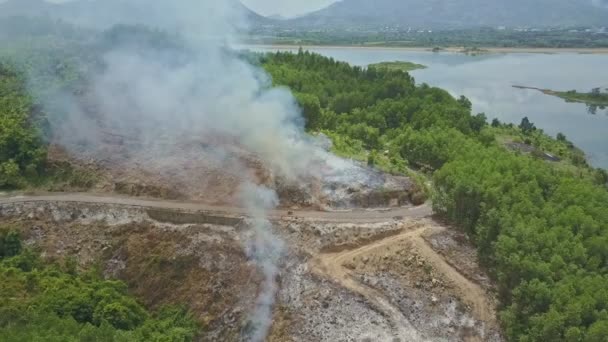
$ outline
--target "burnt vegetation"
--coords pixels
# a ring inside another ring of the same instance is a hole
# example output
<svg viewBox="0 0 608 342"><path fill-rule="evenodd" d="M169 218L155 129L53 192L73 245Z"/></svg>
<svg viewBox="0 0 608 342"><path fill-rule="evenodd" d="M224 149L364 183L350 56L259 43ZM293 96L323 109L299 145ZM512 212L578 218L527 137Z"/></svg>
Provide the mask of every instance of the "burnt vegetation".
<svg viewBox="0 0 608 342"><path fill-rule="evenodd" d="M484 114L473 115L470 101L463 97L455 100L448 92L425 84L417 85L412 77L403 71L356 67L301 50L298 54L284 53L246 56L270 73L275 85L290 87L302 109L308 130L313 133L323 132L333 139L335 153L356 158L395 173L417 171L433 183L433 205L436 212L467 233L475 243L481 260L497 281L501 303L500 320L509 339L515 341L606 341L608 337L608 199L606 171L591 168L565 138L552 139L528 122L519 127L498 122L488 125ZM57 336L57 341L76 335L131 340L169 333L186 339L193 337L191 321L186 314L170 311L151 314L129 297L123 284L101 280L92 275L78 273L64 266L43 264L33 253L22 251L16 234L3 233L0 271L3 275L2 295L12 299L9 306L2 305L0 332L17 340L43 336ZM35 49L5 49L0 67L0 188L22 188L36 185L56 174L46 161L47 142L42 111L38 110L36 96L52 96L52 89L69 87L76 94L86 88L86 69L100 67L100 61L93 57L103 52L103 44L70 41L47 33L61 31L51 22L53 30L28 30L36 38L46 42ZM164 33L143 28L122 27L94 37L129 42L123 35L137 35L136 41L163 45L175 43ZM499 140L504 135L520 137L538 148L559 156L564 162L558 165L537 156L508 150ZM32 93L25 85L33 66L47 70L46 77L28 80L46 92ZM80 48L62 50L71 58L58 58L53 46ZM51 284L56 291L42 292L43 284ZM158 332L158 325L172 328ZM32 306L38 308L32 312L24 309Z"/></svg>

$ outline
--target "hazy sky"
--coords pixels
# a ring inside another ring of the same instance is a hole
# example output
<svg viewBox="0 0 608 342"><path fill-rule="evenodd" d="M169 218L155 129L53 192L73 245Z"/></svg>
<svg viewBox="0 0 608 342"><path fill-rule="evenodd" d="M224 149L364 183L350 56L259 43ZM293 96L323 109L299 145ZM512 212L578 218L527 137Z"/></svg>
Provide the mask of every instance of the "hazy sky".
<svg viewBox="0 0 608 342"><path fill-rule="evenodd" d="M324 7L334 2L341 1L339 0L239 0L241 1L250 8L263 15L272 15L279 14L285 16L293 16L316 10ZM608 8L608 0L588 0L597 6ZM44 0L50 2L58 2L75 1L73 0ZM7 0L0 0L1 3Z"/></svg>
<svg viewBox="0 0 608 342"><path fill-rule="evenodd" d="M319 9L324 7L337 0L242 0L243 3L260 14L269 15L280 14L286 16L292 16Z"/></svg>
<svg viewBox="0 0 608 342"><path fill-rule="evenodd" d="M319 9L339 0L241 0L245 5L259 13L265 15L272 15L279 14L285 16L293 16ZM73 0L47 0L45 1L58 3L62 2L71 1ZM0 0L2 2L6 0Z"/></svg>

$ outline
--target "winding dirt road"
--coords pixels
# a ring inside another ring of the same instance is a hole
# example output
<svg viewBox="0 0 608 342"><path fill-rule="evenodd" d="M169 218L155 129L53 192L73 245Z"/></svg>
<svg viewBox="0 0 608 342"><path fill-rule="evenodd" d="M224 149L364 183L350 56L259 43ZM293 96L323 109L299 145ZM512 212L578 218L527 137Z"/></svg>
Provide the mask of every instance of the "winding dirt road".
<svg viewBox="0 0 608 342"><path fill-rule="evenodd" d="M472 314L478 320L493 325L495 321L495 313L486 293L483 288L465 277L450 265L436 252L430 247L423 237L429 234L441 233L445 228L421 223L409 229L404 229L400 234L381 239L360 247L336 253L323 253L314 257L310 263L312 271L316 274L331 280L343 287L363 297L374 307L388 317L397 337L404 338L409 341L422 341L408 320L398 308L392 305L384 295L375 289L359 282L353 275L352 271L345 267L346 263L351 262L355 259L406 240L412 241L418 253L455 286L458 297L472 308ZM472 341L478 340L472 337Z"/></svg>
<svg viewBox="0 0 608 342"><path fill-rule="evenodd" d="M494 306L490 302L483 288L466 278L444 260L442 256L433 250L423 237L429 234L441 233L445 228L434 225L432 220L420 220L432 215L432 209L427 205L417 207L397 208L383 210L319 211L270 209L267 214L270 219L298 218L340 223L375 223L406 219L419 221L413 225L404 226L400 233L342 251L316 254L310 263L312 272L341 286L365 298L369 304L388 318L396 336L407 341L422 341L423 339L400 310L392 304L381 292L358 281L344 265L354 259L401 242L405 240L411 240L419 254L454 285L457 296L472 308L473 317L493 326L495 322ZM118 205L151 209L160 209L201 212L228 217L243 217L249 215L245 208L207 205L199 202L173 201L136 198L123 196L82 193L55 193L53 194L25 195L0 195L0 206L15 203L76 203Z"/></svg>
<svg viewBox="0 0 608 342"><path fill-rule="evenodd" d="M199 202L176 201L137 198L115 195L110 195L83 193L54 193L56 194L22 195L0 197L0 205L14 203L40 202L101 204L118 205L156 209L183 210L213 213L218 215L237 216L248 216L248 212L245 208L207 205ZM287 217L312 219L320 221L354 223L369 223L384 222L405 217L417 219L427 217L432 214L432 208L426 205L415 207L396 208L388 210L364 210L330 211L288 210L277 209L268 211L267 216L271 219L279 219Z"/></svg>

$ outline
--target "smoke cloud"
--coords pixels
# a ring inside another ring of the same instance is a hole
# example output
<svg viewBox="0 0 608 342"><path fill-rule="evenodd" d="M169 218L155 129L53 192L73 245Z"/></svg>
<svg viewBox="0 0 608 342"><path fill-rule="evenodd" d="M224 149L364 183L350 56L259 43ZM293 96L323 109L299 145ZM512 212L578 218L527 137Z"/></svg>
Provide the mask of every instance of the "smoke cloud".
<svg viewBox="0 0 608 342"><path fill-rule="evenodd" d="M287 89L273 87L269 77L230 48L238 43L237 34L247 27L247 13L238 1L194 0L84 0L71 2L60 13L70 21L95 28L107 28L117 24L141 25L164 30L151 38L139 35L132 27L113 28L103 34L92 33L96 51L103 51L103 55L94 57L100 64L87 71L83 87L76 93L64 91L44 97L54 142L79 159L92 159L128 173L134 169L144 169L146 177L159 177L183 185L186 191L201 188L201 198L216 198L228 193L238 198L238 203L249 210L251 230L245 248L264 276L247 335L252 341L264 341L272 322L272 313L277 286L276 279L280 271L280 258L286 252L283 244L272 232L272 225L266 218L266 210L278 206L278 195L267 186L269 180L278 177L296 184L309 183L312 178L323 178L332 183L342 183L346 187L358 184L375 184L369 179L378 179L377 175L363 172L363 168L333 156L317 145L304 131L304 123L295 99ZM338 193L332 185L326 195ZM144 175L136 172L137 180ZM209 192L214 186L218 192Z"/></svg>
<svg viewBox="0 0 608 342"><path fill-rule="evenodd" d="M103 51L103 55L94 57L101 64L87 71L83 88L77 92L61 91L45 97L53 141L78 159L101 161L111 169L130 174L135 168L135 182L142 177L156 177L183 185L185 191L202 188L200 198L233 197L230 203L248 208L250 230L244 248L263 276L258 298L251 314L244 339L263 342L271 326L281 258L286 252L283 242L272 233L272 225L266 218L266 211L277 206L279 202L276 192L269 188L276 177L299 186L321 178L348 186L370 183L369 176L360 167L331 155L304 132L304 121L294 98L287 89L273 87L268 75L250 64L230 47L238 43L237 36L247 25L246 11L238 1L194 0L83 0L73 2L61 11L63 17L77 24L106 29L116 24L140 25L162 29L164 33L153 31L153 38L141 34L142 27L117 26L101 34L93 33L94 51ZM340 195L332 185L327 191Z"/></svg>
<svg viewBox="0 0 608 342"><path fill-rule="evenodd" d="M151 173L193 184L215 181L204 177L191 178L198 170L187 170L191 162L197 160L222 172L239 184L240 204L249 210L251 231L245 247L248 255L257 265L264 277L251 319L247 339L263 342L271 325L280 259L285 252L284 244L272 234L272 225L266 218L266 210L278 206L278 194L261 184L259 176L249 171L245 162L234 157L235 151L247 150L274 173L293 182L315 174L313 165L320 160L329 160L341 167L340 161L316 146L303 130L304 124L295 100L288 90L274 87L267 75L243 60L230 47L236 40L236 32L246 27L246 18L238 1L192 0L109 0L105 2L95 1L80 1L83 7L77 7L80 15L71 19L77 23L98 27L108 27L116 23L140 24L169 31L172 38L150 47L135 37L128 41L113 40L112 30L107 34L105 54L100 58L103 66L90 74L84 94L58 93L48 104L54 141L74 155L106 160L110 164L132 168L141 164ZM180 48L174 48L172 39L179 40ZM118 144L107 144L112 139L120 140Z"/></svg>
<svg viewBox="0 0 608 342"><path fill-rule="evenodd" d="M169 1L165 0L147 1L136 0L124 1L113 0L102 12L107 14L115 10L117 15L106 15L113 18L124 18L125 22L163 28L177 33L184 38L188 53L165 48L160 51L151 51L122 44L113 45L102 58L104 65L103 71L93 76L87 102L71 99L65 100L68 117L52 120L53 127L62 144L70 149L95 151L107 132L136 139L138 145L127 148L129 153L147 161L159 160L158 156L173 156L176 152L170 148L197 137L222 136L234 138L238 143L257 155L274 171L288 178L297 178L318 153L303 132L303 121L293 98L287 90L271 88L271 82L263 72L254 68L226 48L236 41L235 32L246 25L246 18L237 2L227 1L195 0ZM134 12L132 19L125 17Z"/></svg>
<svg viewBox="0 0 608 342"><path fill-rule="evenodd" d="M276 279L280 272L279 265L285 249L283 242L272 233L272 224L266 219L266 210L276 207L279 203L276 193L272 190L249 183L244 185L242 191L243 201L253 216L249 225L253 227L246 250L249 257L256 262L264 277L259 296L256 302L255 309L250 318L250 331L246 331L242 338L256 342L265 340L272 323L272 315L277 289Z"/></svg>

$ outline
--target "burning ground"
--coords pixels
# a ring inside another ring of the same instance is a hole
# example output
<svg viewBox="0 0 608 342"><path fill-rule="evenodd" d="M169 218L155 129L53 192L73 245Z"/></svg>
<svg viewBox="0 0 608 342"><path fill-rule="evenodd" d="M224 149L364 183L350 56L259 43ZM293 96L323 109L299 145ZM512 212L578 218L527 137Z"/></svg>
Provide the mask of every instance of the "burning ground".
<svg viewBox="0 0 608 342"><path fill-rule="evenodd" d="M273 220L271 231L289 251L278 264L276 299L268 341L339 341L356 340L389 341L427 340L432 341L501 341L493 312L494 304L490 285L476 280L486 278L476 265L473 255L461 238L446 231L435 222L427 219L404 218L395 221L388 212L385 217L369 223L342 223L295 217ZM264 285L265 276L254 256L243 249L253 228L251 221L226 213L225 219L200 212L177 212L119 205L54 202L30 202L26 203L3 203L0 207L1 223L21 228L27 245L41 249L44 257L58 259L75 255L82 268L100 264L106 277L123 279L140 300L152 308L169 303L186 303L205 328L200 340L247 340L252 336L251 315ZM442 255L457 256L447 263Z"/></svg>
<svg viewBox="0 0 608 342"><path fill-rule="evenodd" d="M81 171L95 173L94 191L167 199L195 200L207 204L241 206L239 188L244 182L249 181L275 190L279 196L281 207L298 208L335 209L396 207L410 205L412 195L422 191L409 178L384 173L353 161L342 160L323 150L326 160L320 159L310 166L316 169L309 174L294 180L271 170L259 156L242 147L233 139L206 137L173 147L171 154L131 154L129 144L135 144L130 139L107 134L94 156L83 152L68 152L57 144L52 147L50 157L52 163L67 164ZM70 191L78 188L67 187L59 190Z"/></svg>

